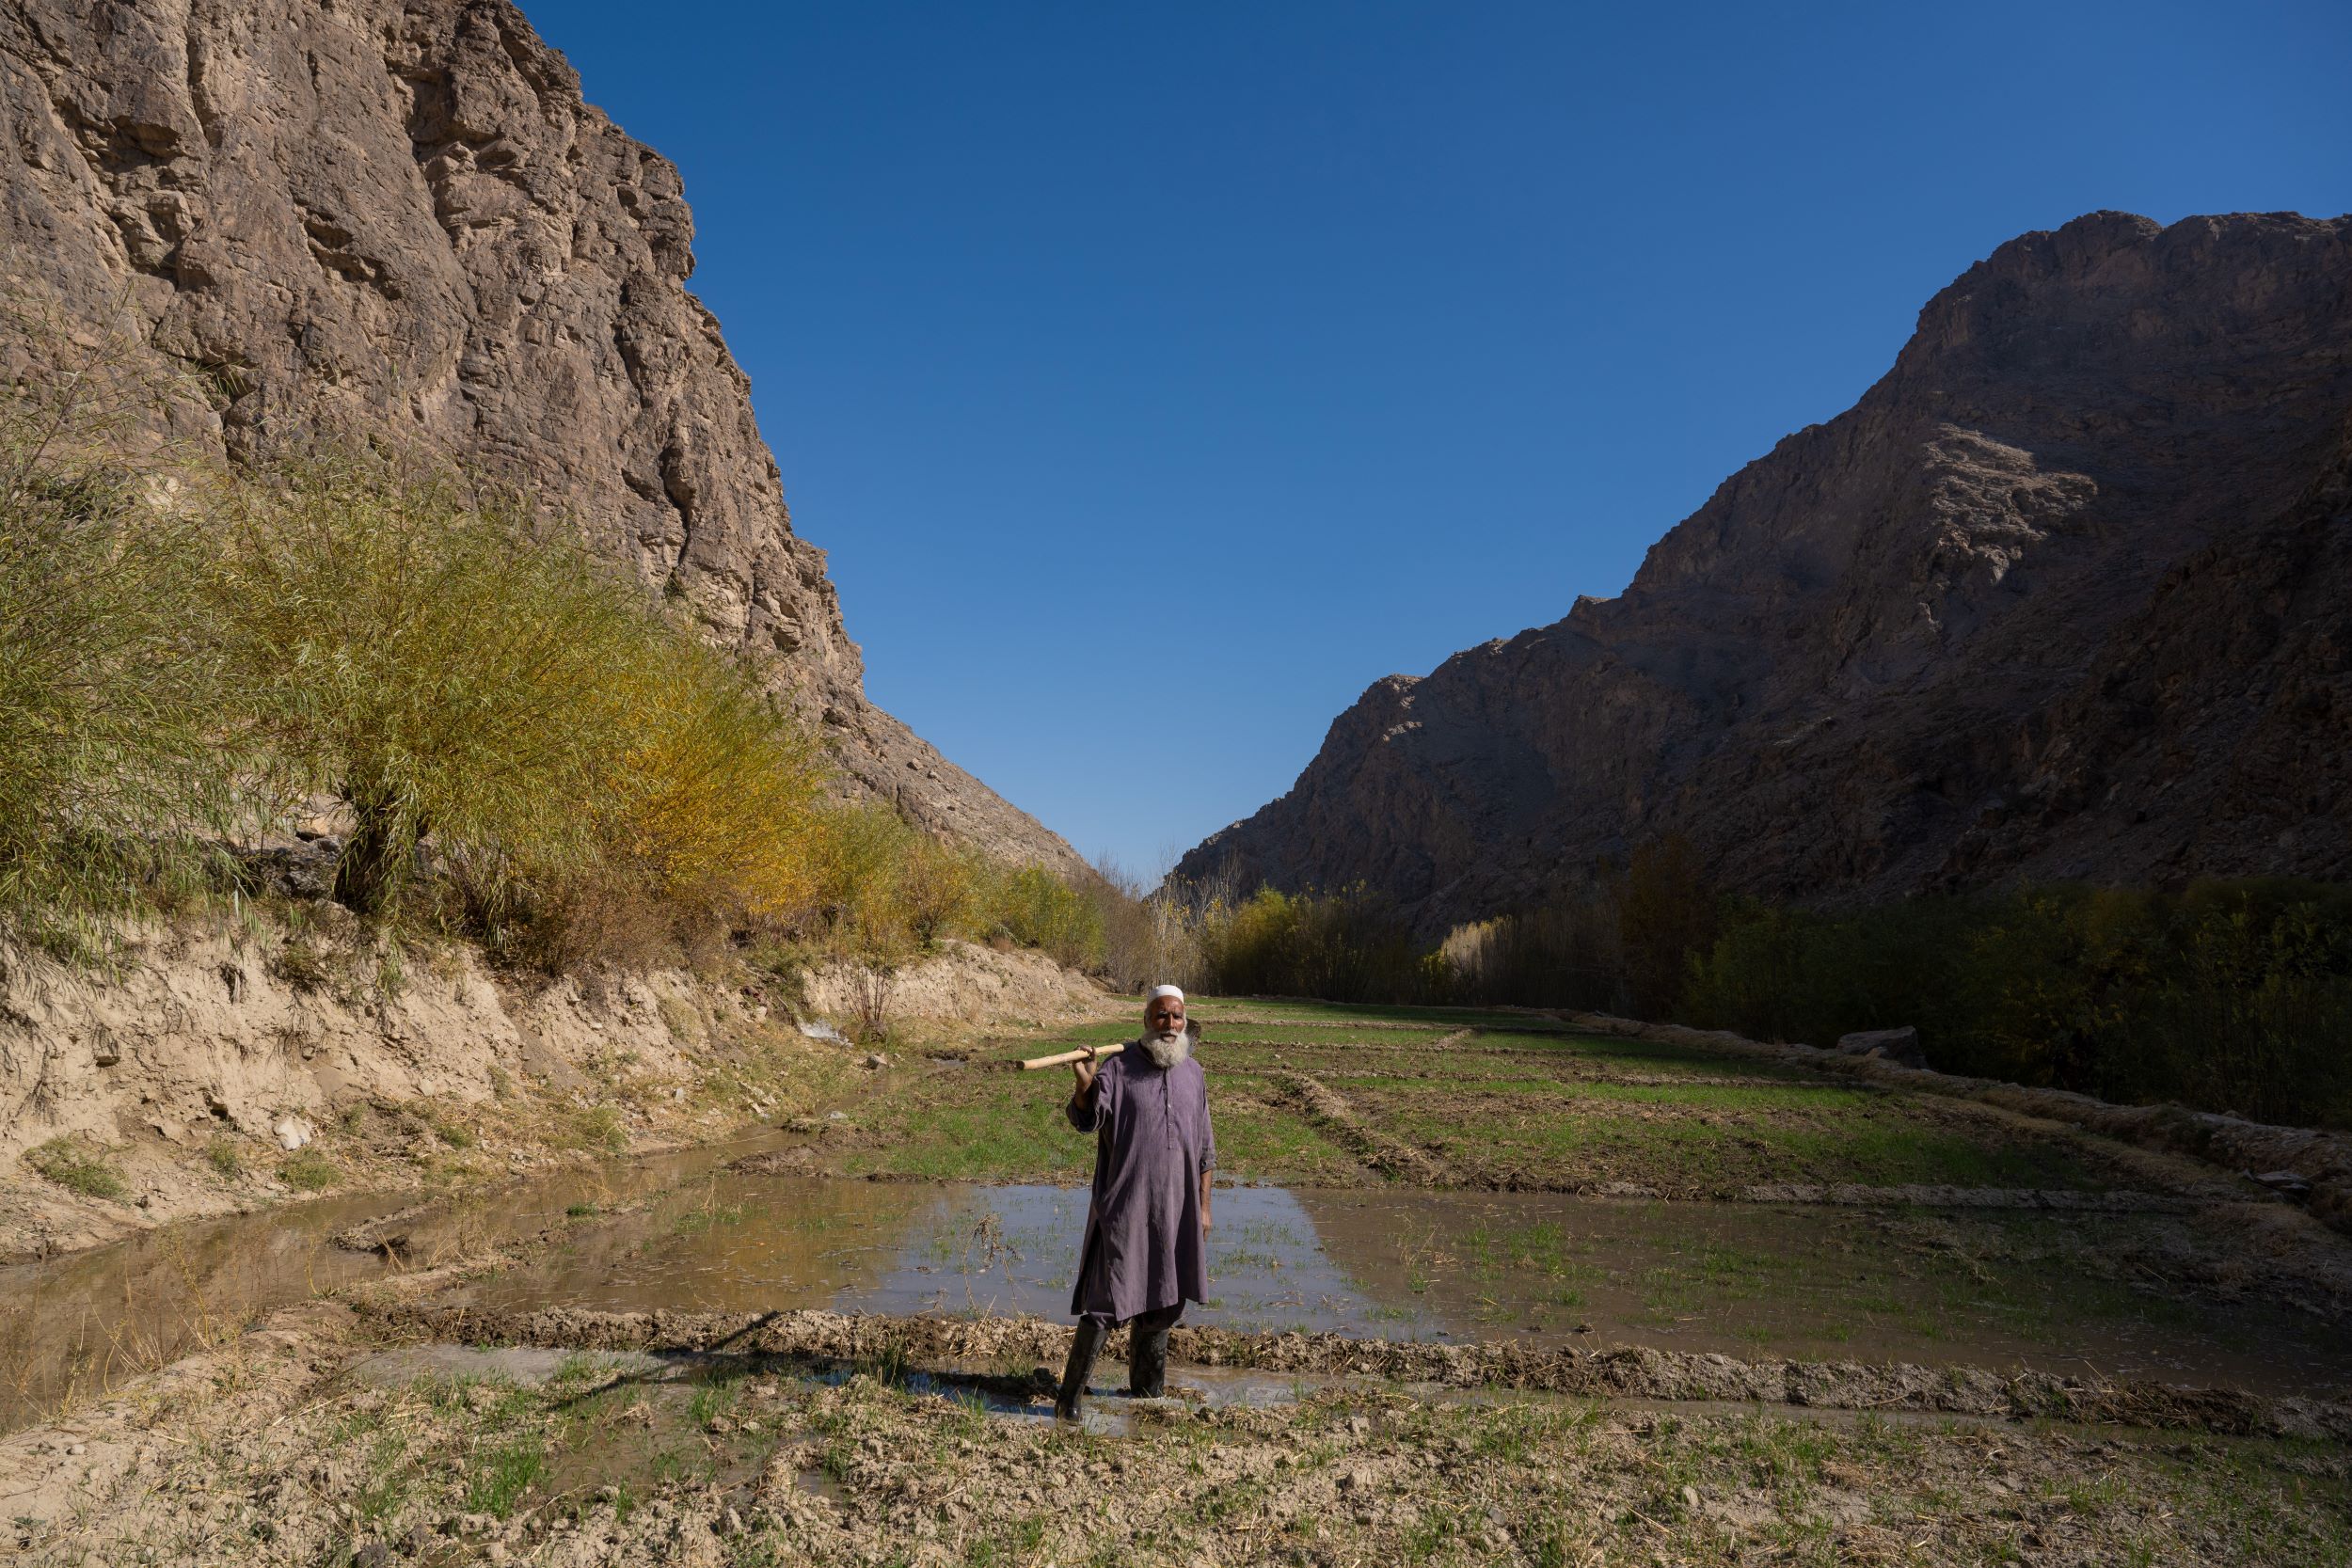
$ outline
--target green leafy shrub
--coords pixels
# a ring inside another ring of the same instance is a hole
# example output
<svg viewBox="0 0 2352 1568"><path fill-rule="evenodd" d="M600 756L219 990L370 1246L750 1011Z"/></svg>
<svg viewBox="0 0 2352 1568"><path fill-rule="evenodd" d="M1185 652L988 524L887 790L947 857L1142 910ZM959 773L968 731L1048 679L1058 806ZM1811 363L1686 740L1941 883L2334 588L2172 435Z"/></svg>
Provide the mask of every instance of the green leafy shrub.
<svg viewBox="0 0 2352 1568"><path fill-rule="evenodd" d="M2173 895L2076 887L2029 888L2004 895L1922 900L1846 914L1756 909L1735 911L1709 952L1694 958L1677 1012L1684 1021L1764 1037L1823 1044L1851 1030L1913 1023L1931 1062L1947 1070L2074 1089L2128 1102L2166 1100L2296 1124L2352 1125L2352 891L2308 882L2203 881Z"/></svg>
<svg viewBox="0 0 2352 1568"><path fill-rule="evenodd" d="M206 1161L215 1172L224 1179L233 1180L244 1174L245 1163L243 1155L237 1145L227 1137L216 1136L207 1141L204 1149Z"/></svg>
<svg viewBox="0 0 2352 1568"><path fill-rule="evenodd" d="M898 899L901 872L920 834L889 807L871 801L835 807L824 816L818 907L827 946L869 959L895 963L914 940Z"/></svg>
<svg viewBox="0 0 2352 1568"><path fill-rule="evenodd" d="M897 878L896 900L904 927L916 944L928 950L943 936L973 927L989 870L977 852L919 834L905 848Z"/></svg>
<svg viewBox="0 0 2352 1568"><path fill-rule="evenodd" d="M121 386L70 376L50 391L0 397L0 933L87 952L117 914L238 882L232 863L210 845L278 824L303 795L335 796L353 817L331 879L337 900L395 927L375 937L377 990L392 996L404 983L399 927L420 922L480 941L498 958L548 971L693 959L752 942L894 965L950 934L1006 934L1082 967L1102 961L1102 916L1079 892L1046 872L1014 873L918 832L885 805L829 802L830 765L806 726L739 662L712 651L650 594L512 490L431 460L371 451L298 451L268 467L230 471L134 461ZM270 967L300 990L332 983L327 955L293 926Z"/></svg>
<svg viewBox="0 0 2352 1568"><path fill-rule="evenodd" d="M1126 897L1128 930L1149 918L1171 921L1182 942L1149 937L1131 945L1150 965L1189 952L1194 968L1179 981L1215 991L1407 1004L1467 1003L1601 1009L1736 1031L1753 1037L1828 1045L1851 1031L1915 1024L1931 1062L1949 1071L2073 1089L2128 1103L2168 1101L2296 1125L2352 1126L2352 889L2296 880L2212 880L2167 893L2054 885L1830 912L1716 897L1689 850L1671 845L1637 854L1624 875L1601 878L1537 909L1465 926L1425 949L1390 908L1362 891L1295 895L1266 889L1239 901Z"/></svg>
<svg viewBox="0 0 2352 1568"><path fill-rule="evenodd" d="M1213 906L1200 914L1203 983L1219 991L1311 996L1339 1001L1443 1002L1456 990L1451 969L1440 954L1422 951L1408 927L1387 901L1359 886L1331 895L1288 895L1265 888L1233 907Z"/></svg>
<svg viewBox="0 0 2352 1568"><path fill-rule="evenodd" d="M1690 957L1708 950L1716 936L1718 901L1694 848L1678 835L1637 847L1613 890L1625 982L1637 1013L1659 1018L1673 1008L1683 985Z"/></svg>

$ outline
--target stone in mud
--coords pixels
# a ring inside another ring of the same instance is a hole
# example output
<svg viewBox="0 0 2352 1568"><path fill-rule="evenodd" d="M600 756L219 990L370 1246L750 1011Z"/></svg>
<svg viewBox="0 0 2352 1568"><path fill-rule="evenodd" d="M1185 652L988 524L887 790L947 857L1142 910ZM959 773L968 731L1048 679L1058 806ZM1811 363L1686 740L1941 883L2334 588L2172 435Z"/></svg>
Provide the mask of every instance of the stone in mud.
<svg viewBox="0 0 2352 1568"><path fill-rule="evenodd" d="M1840 1053L1879 1058L1907 1067L1924 1069L1929 1065L1919 1048L1916 1027L1906 1026L1899 1028L1852 1032L1838 1038L1836 1049Z"/></svg>
<svg viewBox="0 0 2352 1568"><path fill-rule="evenodd" d="M279 1119L272 1129L273 1134L284 1149L290 1152L300 1149L313 1140L316 1134L314 1126L305 1118L290 1115Z"/></svg>

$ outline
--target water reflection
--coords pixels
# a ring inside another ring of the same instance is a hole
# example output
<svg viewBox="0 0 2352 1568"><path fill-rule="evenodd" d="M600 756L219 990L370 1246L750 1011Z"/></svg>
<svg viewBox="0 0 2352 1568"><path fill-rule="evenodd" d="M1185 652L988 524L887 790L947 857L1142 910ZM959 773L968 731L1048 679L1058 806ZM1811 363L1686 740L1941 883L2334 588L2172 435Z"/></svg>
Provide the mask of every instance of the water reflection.
<svg viewBox="0 0 2352 1568"><path fill-rule="evenodd" d="M1249 1188L1220 1191L1209 1252L1212 1301L1187 1321L1245 1330L1328 1330L1370 1338L1501 1338L1586 1346L1630 1343L1755 1356L2022 1367L2315 1394L2352 1389L2352 1344L2336 1325L2259 1299L2222 1304L2136 1278L2124 1261L2211 1243L2183 1217L1884 1212L1595 1200L1554 1195ZM405 1225L405 1252L393 1261L333 1246L335 1232L415 1200L398 1196L330 1200L172 1228L51 1262L0 1269L0 1425L18 1426L59 1401L240 1329L276 1307L397 1267L417 1267L515 1239L551 1236L522 1262L466 1286L460 1300L493 1307L979 1313L1065 1318L1088 1196L1082 1188L875 1182L728 1171L722 1163L756 1146L739 1144L566 1172L438 1209Z"/></svg>
<svg viewBox="0 0 2352 1568"><path fill-rule="evenodd" d="M531 1264L470 1285L457 1300L495 1307L568 1306L611 1310L756 1310L813 1307L892 1313L932 1311L1066 1317L1088 1196L1085 1189L840 1181L817 1178L726 1176L690 1185L639 1212L591 1228ZM1187 1320L1253 1330L1301 1328L1394 1338L1441 1335L1443 1326L1402 1290L1385 1300L1326 1256L1298 1194L1259 1186L1220 1191L1208 1251L1213 1300Z"/></svg>
<svg viewBox="0 0 2352 1568"><path fill-rule="evenodd" d="M0 1267L0 1431L22 1426L67 1399L103 1391L123 1378L239 1333L272 1309L395 1270L424 1267L636 1203L739 1155L757 1142L728 1144L564 1170L433 1207L402 1228L407 1239L398 1257L347 1250L330 1240L339 1232L420 1204L420 1194L373 1194L313 1199L258 1213L179 1224L51 1260Z"/></svg>

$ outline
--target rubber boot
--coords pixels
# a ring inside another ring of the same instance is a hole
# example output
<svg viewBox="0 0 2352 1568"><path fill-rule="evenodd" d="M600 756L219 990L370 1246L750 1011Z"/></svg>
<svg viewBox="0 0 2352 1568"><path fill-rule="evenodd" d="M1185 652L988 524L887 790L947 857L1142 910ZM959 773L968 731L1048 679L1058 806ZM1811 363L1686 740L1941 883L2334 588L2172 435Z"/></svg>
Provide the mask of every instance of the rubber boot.
<svg viewBox="0 0 2352 1568"><path fill-rule="evenodd" d="M1070 1353L1055 1406L1056 1418L1065 1420L1076 1420L1087 1384L1102 1347L1110 1331L1110 1325L1099 1318L1081 1317L1073 1336Z"/></svg>
<svg viewBox="0 0 2352 1568"><path fill-rule="evenodd" d="M1151 1313L1138 1318L1131 1324L1130 1372L1130 1395L1135 1398L1156 1399L1164 1397L1167 1363L1170 1332L1181 1309L1177 1312Z"/></svg>

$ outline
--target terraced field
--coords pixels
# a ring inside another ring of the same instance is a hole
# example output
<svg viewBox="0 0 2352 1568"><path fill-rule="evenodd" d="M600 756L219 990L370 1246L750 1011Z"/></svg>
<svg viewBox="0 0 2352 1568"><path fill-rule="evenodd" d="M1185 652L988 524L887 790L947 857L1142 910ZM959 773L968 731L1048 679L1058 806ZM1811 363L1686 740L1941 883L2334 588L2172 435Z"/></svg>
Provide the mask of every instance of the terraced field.
<svg viewBox="0 0 2352 1568"><path fill-rule="evenodd" d="M1957 1101L1897 1094L1692 1050L1584 1033L1524 1015L1210 999L1197 1003L1224 1175L1234 1180L1324 1186L1384 1184L1721 1199L1763 1197L1756 1188L1839 1184L2075 1195L2072 1201L2129 1206L2149 1196L2150 1163L2127 1150ZM1080 1179L1091 1152L1061 1121L1068 1074L1014 1072L1015 1058L1127 1038L1132 1027L1112 1022L1071 1031L1052 1040L949 1047L910 1063L862 1107L827 1152L843 1173L1032 1181Z"/></svg>
<svg viewBox="0 0 2352 1568"><path fill-rule="evenodd" d="M861 1069L864 1052L809 1058L846 1094L736 1144L567 1172L443 1211L364 1215L363 1235L404 1239L360 1263L330 1212L235 1221L239 1247L267 1229L276 1314L111 1402L0 1439L0 1498L31 1561L295 1564L488 1561L588 1564L1438 1563L2342 1563L2352 1533L2352 1243L2260 1182L1975 1102L1708 1050L1581 1032L1545 1017L1198 998L1221 1161L1208 1295L1176 1333L1169 1401L1126 1402L1104 1369L1087 1425L1047 1419L1093 1148L1063 1120L1067 1072L1023 1073L1020 1058L1127 1037L1117 1023L1041 1038L938 1038ZM117 1282L127 1303L193 1267L187 1252L158 1248ZM87 1316L105 1259L30 1282ZM32 1323L52 1344L95 1331L33 1301ZM340 1302L302 1296L340 1278Z"/></svg>

